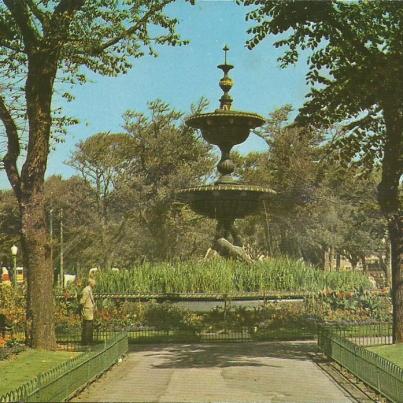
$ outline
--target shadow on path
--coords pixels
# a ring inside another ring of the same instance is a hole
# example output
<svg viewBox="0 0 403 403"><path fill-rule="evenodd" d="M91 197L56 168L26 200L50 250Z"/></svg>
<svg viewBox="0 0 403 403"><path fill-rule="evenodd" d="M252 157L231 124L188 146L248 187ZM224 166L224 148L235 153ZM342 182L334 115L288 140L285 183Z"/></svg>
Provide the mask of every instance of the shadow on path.
<svg viewBox="0 0 403 403"><path fill-rule="evenodd" d="M310 359L317 351L315 342L262 342L240 343L190 344L142 345L132 346L126 359L73 400L79 402L159 402L163 403L174 402L192 403L209 402L253 403L257 402L288 403L292 402L309 403L349 403L353 401Z"/></svg>
<svg viewBox="0 0 403 403"><path fill-rule="evenodd" d="M154 364L153 368L163 369L176 368L200 368L219 367L217 368L248 366L280 367L281 365L267 363L262 361L262 358L273 358L304 361L305 360L311 360L312 355L316 352L316 345L312 342L263 342L261 343L229 343L221 344L163 345L133 346L130 351L146 351L145 356L150 358L158 356L162 360L158 364Z"/></svg>

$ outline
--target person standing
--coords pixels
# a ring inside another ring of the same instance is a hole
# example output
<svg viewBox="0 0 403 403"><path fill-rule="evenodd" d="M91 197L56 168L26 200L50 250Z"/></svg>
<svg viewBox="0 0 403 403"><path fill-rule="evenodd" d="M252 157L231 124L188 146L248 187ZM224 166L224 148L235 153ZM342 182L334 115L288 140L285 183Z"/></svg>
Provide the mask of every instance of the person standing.
<svg viewBox="0 0 403 403"><path fill-rule="evenodd" d="M82 344L87 345L92 344L93 340L93 324L95 307L95 303L93 295L93 290L95 287L95 280L92 278L88 278L87 286L83 289L82 294L80 301L81 308L82 324Z"/></svg>

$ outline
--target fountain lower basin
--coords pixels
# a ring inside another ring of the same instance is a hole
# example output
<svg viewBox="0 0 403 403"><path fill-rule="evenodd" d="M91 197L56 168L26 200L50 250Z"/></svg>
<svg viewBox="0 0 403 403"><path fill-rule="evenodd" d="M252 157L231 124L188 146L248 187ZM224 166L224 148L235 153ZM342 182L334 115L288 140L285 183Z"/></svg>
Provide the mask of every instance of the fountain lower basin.
<svg viewBox="0 0 403 403"><path fill-rule="evenodd" d="M227 218L242 218L256 213L264 207L264 202L269 201L276 192L266 187L233 183L235 184L218 184L194 187L183 189L177 192L178 199L188 204L192 210L204 216L215 219L221 220Z"/></svg>

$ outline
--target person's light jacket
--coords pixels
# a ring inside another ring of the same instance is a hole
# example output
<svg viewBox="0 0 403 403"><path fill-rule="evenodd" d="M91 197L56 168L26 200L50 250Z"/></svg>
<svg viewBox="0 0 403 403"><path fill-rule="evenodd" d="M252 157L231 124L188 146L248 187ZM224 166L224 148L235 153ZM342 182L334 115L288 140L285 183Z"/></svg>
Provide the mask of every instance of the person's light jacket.
<svg viewBox="0 0 403 403"><path fill-rule="evenodd" d="M80 303L82 307L82 318L85 320L93 320L94 318L95 303L92 291L92 288L88 285L83 289L81 298Z"/></svg>

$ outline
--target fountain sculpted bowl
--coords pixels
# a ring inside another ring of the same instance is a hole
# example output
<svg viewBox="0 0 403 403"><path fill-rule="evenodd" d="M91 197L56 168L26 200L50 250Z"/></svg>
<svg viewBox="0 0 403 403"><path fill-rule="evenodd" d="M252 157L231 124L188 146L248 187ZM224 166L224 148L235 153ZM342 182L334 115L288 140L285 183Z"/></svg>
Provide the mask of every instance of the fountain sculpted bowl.
<svg viewBox="0 0 403 403"><path fill-rule="evenodd" d="M265 121L264 118L257 114L253 113L239 111L218 109L214 112L195 115L188 119L187 118L186 124L191 127L201 130L203 138L210 144L218 145L220 147L231 146L243 143L247 138L251 130L262 125Z"/></svg>
<svg viewBox="0 0 403 403"><path fill-rule="evenodd" d="M188 204L192 210L204 216L219 220L227 218L243 218L249 215L257 213L264 205L264 201L269 201L276 192L268 188L257 186L233 183L235 184L218 184L194 187L180 190L177 194L178 199Z"/></svg>

